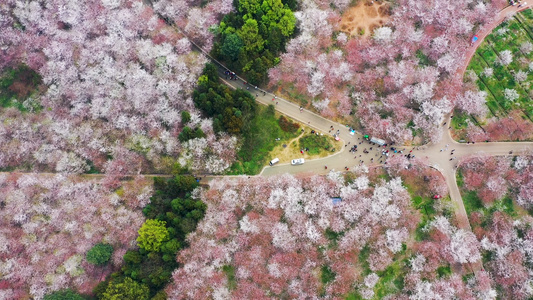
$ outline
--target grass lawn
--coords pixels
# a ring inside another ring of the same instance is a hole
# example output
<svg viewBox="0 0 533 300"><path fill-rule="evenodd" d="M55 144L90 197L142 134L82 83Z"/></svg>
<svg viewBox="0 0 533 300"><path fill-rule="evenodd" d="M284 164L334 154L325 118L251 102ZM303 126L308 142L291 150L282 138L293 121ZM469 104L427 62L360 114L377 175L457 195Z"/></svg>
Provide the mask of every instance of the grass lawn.
<svg viewBox="0 0 533 300"><path fill-rule="evenodd" d="M476 191L464 191L466 192L462 192L462 197L465 208L466 211L469 216L472 212L481 210L484 208L482 203L478 196Z"/></svg>
<svg viewBox="0 0 533 300"><path fill-rule="evenodd" d="M310 133L311 129L307 127L302 127L304 130L304 132L299 131L299 136L287 142L279 141L277 146L270 152L270 159L276 158L280 158L280 163L289 163L291 159L303 157L301 158L307 159L314 159L328 156L339 150L344 145L339 141L335 141L332 136L328 136L324 135L319 137L326 139L326 141L330 146L327 151L325 148L317 148L313 150L310 146L310 151L304 151L304 155L300 153L301 147L301 139L304 139L309 136L313 136ZM335 151L331 150L335 149Z"/></svg>
<svg viewBox="0 0 533 300"><path fill-rule="evenodd" d="M258 109L256 116L251 120L249 125L242 130L242 144L237 156L237 161L231 167L227 174L231 174L235 175L242 174L254 175L259 173L264 166L267 165L271 157L270 153L278 144L287 142L298 136L298 132L287 132L282 130L279 124L275 111L274 106L270 105L267 107L260 105ZM275 140L279 138L279 142Z"/></svg>
<svg viewBox="0 0 533 300"><path fill-rule="evenodd" d="M526 117L530 119L533 117L533 71L529 71L529 65L533 60L533 51L527 53L521 50L521 45L527 42L533 43L533 14L530 9L515 15L507 21L498 26L481 44L469 64L468 69L476 74L477 78L475 82L479 89L487 92L487 107L489 111L486 118L506 118L511 111L518 110ZM468 118L454 118L453 127L456 137L464 139L464 130ZM504 50L512 51L512 62L507 65L501 65L499 61ZM515 89L519 95L519 99L511 101L505 98L505 89ZM521 71L527 73L527 79L521 82L514 77ZM485 76L484 71L488 68L492 68L493 76Z"/></svg>

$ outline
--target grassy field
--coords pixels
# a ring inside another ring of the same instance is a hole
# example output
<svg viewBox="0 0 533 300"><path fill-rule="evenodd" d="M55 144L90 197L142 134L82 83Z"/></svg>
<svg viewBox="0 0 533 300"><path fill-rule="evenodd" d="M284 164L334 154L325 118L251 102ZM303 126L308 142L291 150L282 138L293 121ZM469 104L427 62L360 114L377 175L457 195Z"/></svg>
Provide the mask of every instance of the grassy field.
<svg viewBox="0 0 533 300"><path fill-rule="evenodd" d="M270 152L281 143L286 143L298 136L298 131L285 131L280 127L279 118L276 114L274 107L271 105L267 107L263 106L258 106L258 112L248 127L243 130L242 135L242 144L237 156L237 161L231 167L227 174L247 174L249 175L258 174L271 158Z"/></svg>
<svg viewBox="0 0 533 300"><path fill-rule="evenodd" d="M328 149L321 147L311 143L311 146L314 145L315 147L310 147L308 151L304 151L304 155L299 152L305 145L309 146L309 144L302 143L302 140L310 140L309 136L315 138L311 133L310 135L311 129L303 126L304 132L299 131L299 136L287 142L279 141L277 146L270 152L270 160L274 158L279 158L281 163L289 163L291 159L303 157L305 159L314 159L324 157L334 153L334 152L339 150L343 146L340 141L336 141L330 136L319 136L315 137L328 146Z"/></svg>
<svg viewBox="0 0 533 300"><path fill-rule="evenodd" d="M527 10L514 16L496 28L481 44L478 48L467 69L469 71L465 75L465 80L472 71L475 75L475 82L479 90L487 92L486 104L488 108L487 118L503 118L508 117L509 112L515 110L521 111L524 117L531 120L533 116L533 84L533 64L529 65L533 60L533 51L525 51L523 45L528 42L533 44L533 14L531 10ZM474 117L456 112L452 125L455 130L459 131L465 128L468 120L475 124L483 125L483 120L479 120ZM502 53L507 50L512 52L512 63L501 65ZM518 93L518 99L511 100L505 96L505 89L514 90ZM487 74L486 69L492 69L492 74ZM520 79L520 72L525 77ZM460 117L455 120L455 116Z"/></svg>

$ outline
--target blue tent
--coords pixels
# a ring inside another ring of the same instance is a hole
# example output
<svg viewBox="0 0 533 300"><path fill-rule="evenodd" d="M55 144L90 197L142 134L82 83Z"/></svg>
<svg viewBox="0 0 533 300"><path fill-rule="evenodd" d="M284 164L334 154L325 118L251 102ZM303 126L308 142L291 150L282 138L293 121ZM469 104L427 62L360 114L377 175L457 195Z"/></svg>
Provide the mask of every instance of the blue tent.
<svg viewBox="0 0 533 300"><path fill-rule="evenodd" d="M339 197L331 197L331 198L333 205L341 204L339 203L343 200Z"/></svg>
<svg viewBox="0 0 533 300"><path fill-rule="evenodd" d="M472 43L474 43L478 40L478 36L476 35L474 35L472 39Z"/></svg>

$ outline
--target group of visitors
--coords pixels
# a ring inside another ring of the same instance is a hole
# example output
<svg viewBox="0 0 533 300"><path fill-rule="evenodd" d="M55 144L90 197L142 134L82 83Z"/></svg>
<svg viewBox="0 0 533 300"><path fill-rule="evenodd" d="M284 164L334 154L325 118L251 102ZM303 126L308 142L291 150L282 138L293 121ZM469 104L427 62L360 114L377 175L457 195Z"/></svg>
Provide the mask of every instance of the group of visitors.
<svg viewBox="0 0 533 300"><path fill-rule="evenodd" d="M226 77L225 77L227 80L229 75L229 79L232 80L237 80L237 77L235 72L232 72L228 70L226 70L225 73Z"/></svg>
<svg viewBox="0 0 533 300"><path fill-rule="evenodd" d="M523 6L526 6L527 4L527 2L523 2L523 4L521 0L509 0L509 4L513 6L518 5L518 9L519 8Z"/></svg>

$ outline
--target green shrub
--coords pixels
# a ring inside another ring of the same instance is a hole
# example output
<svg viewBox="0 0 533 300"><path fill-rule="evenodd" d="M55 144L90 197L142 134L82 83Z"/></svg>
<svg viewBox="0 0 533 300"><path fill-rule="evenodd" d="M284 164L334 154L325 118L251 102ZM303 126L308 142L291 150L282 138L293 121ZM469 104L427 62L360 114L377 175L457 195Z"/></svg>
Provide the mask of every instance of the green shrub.
<svg viewBox="0 0 533 300"><path fill-rule="evenodd" d="M189 112L187 111L182 111L181 114L181 123L184 124L188 123L191 120L191 116Z"/></svg>
<svg viewBox="0 0 533 300"><path fill-rule="evenodd" d="M108 244L100 243L98 243L90 249L87 253L86 258L89 263L96 265L103 265L107 263L110 259L112 257L113 251L114 251L112 246Z"/></svg>
<svg viewBox="0 0 533 300"><path fill-rule="evenodd" d="M309 148L309 149L308 153L312 155L317 154L318 154L323 150L327 150L332 146L329 141L327 137L323 135L310 134L303 137L299 140L300 149L301 148Z"/></svg>
<svg viewBox="0 0 533 300"><path fill-rule="evenodd" d="M321 271L321 280L324 285L325 285L331 282L335 279L336 275L336 273L331 270L329 266L322 266Z"/></svg>
<svg viewBox="0 0 533 300"><path fill-rule="evenodd" d="M282 131L289 132L293 133L296 132L299 128L300 127L298 123L291 122L291 121L284 116L280 116L279 120L278 118L278 123Z"/></svg>
<svg viewBox="0 0 533 300"><path fill-rule="evenodd" d="M14 69L8 69L2 74L0 74L0 107L8 107L13 106L22 111L26 111L28 108L22 105L23 101L30 97L42 82L41 76L36 72L27 66L25 65L21 65ZM30 103L33 110L40 110L41 108L39 103ZM18 101L14 101L15 98Z"/></svg>

